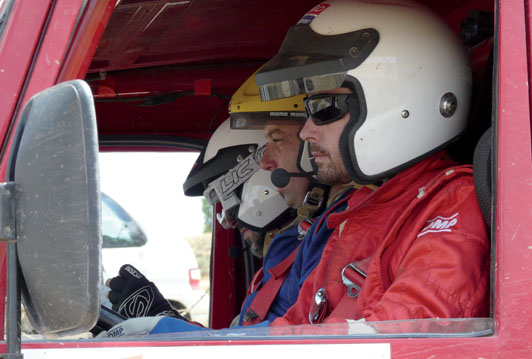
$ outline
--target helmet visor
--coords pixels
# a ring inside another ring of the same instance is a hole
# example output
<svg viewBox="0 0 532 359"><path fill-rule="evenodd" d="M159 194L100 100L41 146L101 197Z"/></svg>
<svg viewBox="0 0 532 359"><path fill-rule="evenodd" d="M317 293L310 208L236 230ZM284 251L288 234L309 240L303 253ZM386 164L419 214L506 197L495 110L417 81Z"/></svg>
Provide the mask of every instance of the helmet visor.
<svg viewBox="0 0 532 359"><path fill-rule="evenodd" d="M290 97L302 94L332 90L341 86L346 76L346 72L340 72L342 73L337 73L318 76L305 77L293 80L287 80L269 84L261 85L259 88L262 101L270 101L286 97Z"/></svg>
<svg viewBox="0 0 532 359"><path fill-rule="evenodd" d="M331 90L341 86L348 72L363 63L376 47L379 41L379 33L374 29L368 28L346 33L334 35L322 35L315 32L307 24L300 24L290 28L277 55L265 64L255 75L256 82L259 87L262 101L266 101L308 93Z"/></svg>
<svg viewBox="0 0 532 359"><path fill-rule="evenodd" d="M266 125L277 124L286 124L286 121L291 121L295 123L299 123L302 125L305 121L307 117L306 112L302 111L267 111L263 112L239 112L231 113L231 129L263 129Z"/></svg>

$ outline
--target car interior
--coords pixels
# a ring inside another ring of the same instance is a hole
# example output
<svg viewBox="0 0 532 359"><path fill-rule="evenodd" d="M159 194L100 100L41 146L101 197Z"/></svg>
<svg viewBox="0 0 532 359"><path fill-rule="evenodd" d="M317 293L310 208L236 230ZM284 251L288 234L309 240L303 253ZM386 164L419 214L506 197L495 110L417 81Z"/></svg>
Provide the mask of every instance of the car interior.
<svg viewBox="0 0 532 359"><path fill-rule="evenodd" d="M211 134L228 116L228 106L232 95L246 79L277 52L288 29L316 4L316 0L301 0L264 2L205 0L201 1L123 0L118 2L106 27L84 79L90 86L95 102L100 151L200 151L206 144ZM447 1L426 0L426 4L442 16L461 38L469 53L473 74L473 94L469 126L466 134L448 150L453 158L462 163L474 163L476 187L487 225L491 228L492 178L491 171L493 158L490 153L494 136L489 129L492 125L493 99L496 42L494 38L494 4L493 0ZM260 267L260 261L245 250L235 256L233 247L242 248L243 244L237 231L224 229L214 220L211 260L210 327L214 329L227 328L238 313L252 274ZM379 335L390 336L416 333L421 336L446 334L451 336L484 335L492 329L490 317L464 322L447 321L444 326L430 320L407 321L408 323L376 323ZM320 328L293 328L283 334L328 336L336 334L334 324ZM261 328L245 332L251 337L264 335ZM98 323L103 330L114 323L112 318L106 323Z"/></svg>

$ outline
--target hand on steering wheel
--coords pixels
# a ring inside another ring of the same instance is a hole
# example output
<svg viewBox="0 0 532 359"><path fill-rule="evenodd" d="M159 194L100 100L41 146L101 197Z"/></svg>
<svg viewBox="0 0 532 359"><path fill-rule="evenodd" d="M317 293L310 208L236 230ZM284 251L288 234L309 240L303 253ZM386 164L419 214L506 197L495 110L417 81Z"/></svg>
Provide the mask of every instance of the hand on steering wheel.
<svg viewBox="0 0 532 359"><path fill-rule="evenodd" d="M111 289L107 296L112 304L112 309L127 318L132 318L150 316L168 316L178 318L186 321L186 319L179 314L162 295L154 283L150 281L132 265L126 264L121 267L119 271L119 275L111 279L107 280L106 285Z"/></svg>

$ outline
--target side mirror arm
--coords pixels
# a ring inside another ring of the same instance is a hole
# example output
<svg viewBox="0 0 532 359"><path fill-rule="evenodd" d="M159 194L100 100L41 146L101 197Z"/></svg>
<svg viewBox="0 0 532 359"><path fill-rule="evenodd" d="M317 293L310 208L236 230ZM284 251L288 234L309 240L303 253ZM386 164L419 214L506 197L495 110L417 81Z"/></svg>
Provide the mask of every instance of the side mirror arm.
<svg viewBox="0 0 532 359"><path fill-rule="evenodd" d="M15 212L16 200L15 202L16 187L14 182L0 183L0 240L7 242L7 258L6 273L8 273L6 281L7 312L6 325L6 334L7 354L3 354L1 358L8 359L18 359L23 357L21 350L21 290L19 285L20 277L20 270L18 261L16 239Z"/></svg>
<svg viewBox="0 0 532 359"><path fill-rule="evenodd" d="M21 277L21 273L18 261L17 250L17 245L15 241L7 242L7 262L6 269L7 277L6 281L7 291L6 295L7 299L6 336L7 354L2 354L1 359L22 359L23 355L21 352L21 288L19 284Z"/></svg>

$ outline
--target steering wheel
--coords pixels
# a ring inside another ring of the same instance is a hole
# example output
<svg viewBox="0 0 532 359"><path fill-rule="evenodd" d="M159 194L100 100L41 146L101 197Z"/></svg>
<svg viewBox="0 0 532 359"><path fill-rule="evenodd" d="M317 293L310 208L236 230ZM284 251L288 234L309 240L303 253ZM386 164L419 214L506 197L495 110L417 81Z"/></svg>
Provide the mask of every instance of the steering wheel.
<svg viewBox="0 0 532 359"><path fill-rule="evenodd" d="M95 336L102 332L108 330L117 324L118 324L128 319L122 315L103 305L101 305L99 318L98 318L97 324L89 331Z"/></svg>

